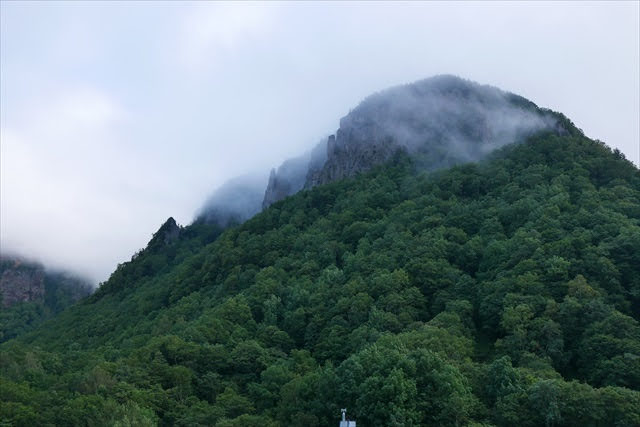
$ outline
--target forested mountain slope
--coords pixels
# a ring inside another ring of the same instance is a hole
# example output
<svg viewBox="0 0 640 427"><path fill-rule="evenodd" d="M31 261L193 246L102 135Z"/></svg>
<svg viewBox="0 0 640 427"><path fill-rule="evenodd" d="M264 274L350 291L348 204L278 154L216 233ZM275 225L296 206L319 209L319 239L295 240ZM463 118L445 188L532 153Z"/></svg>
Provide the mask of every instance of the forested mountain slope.
<svg viewBox="0 0 640 427"><path fill-rule="evenodd" d="M640 172L622 155L572 129L566 136L546 133L496 151L487 160L433 173L422 172L419 160L400 153L369 173L304 191L275 204L242 225L225 230L199 223L181 229L171 220L161 228L147 248L117 270L95 295L32 332L0 346L2 376L0 418L9 425L219 425L223 426L334 425L343 406L361 426L456 425L640 425Z"/></svg>

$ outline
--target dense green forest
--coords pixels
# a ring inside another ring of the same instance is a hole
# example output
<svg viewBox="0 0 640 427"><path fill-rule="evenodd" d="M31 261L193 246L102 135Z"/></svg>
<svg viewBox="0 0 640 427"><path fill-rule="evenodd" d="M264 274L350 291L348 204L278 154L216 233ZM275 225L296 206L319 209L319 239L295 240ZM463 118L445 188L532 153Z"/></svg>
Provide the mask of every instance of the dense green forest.
<svg viewBox="0 0 640 427"><path fill-rule="evenodd" d="M358 177L306 190L275 204L245 223L223 230L200 222L181 229L177 239L163 238L172 220L157 232L147 248L119 267L95 294L37 329L1 345L0 425L111 425L336 426L343 407L359 426L474 425L529 426L640 426L640 172L618 152L573 130L565 136L541 135L494 152L486 161L429 173L416 169L419 161L399 154L390 163Z"/></svg>
<svg viewBox="0 0 640 427"><path fill-rule="evenodd" d="M53 317L82 298L91 293L92 287L88 281L63 271L48 271L39 263L24 260L18 257L0 256L0 290L9 291L2 287L27 287L32 286L37 289L37 296L30 295L29 290L21 289L27 300L9 304L3 301L3 292L0 292L0 343L34 329L46 320Z"/></svg>

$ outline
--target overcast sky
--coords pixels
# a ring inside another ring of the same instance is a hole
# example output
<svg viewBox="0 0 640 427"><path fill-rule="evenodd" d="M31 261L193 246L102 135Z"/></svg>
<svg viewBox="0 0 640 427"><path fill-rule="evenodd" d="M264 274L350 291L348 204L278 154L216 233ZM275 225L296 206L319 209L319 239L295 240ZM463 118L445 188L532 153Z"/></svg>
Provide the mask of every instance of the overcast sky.
<svg viewBox="0 0 640 427"><path fill-rule="evenodd" d="M69 268L100 282L146 243L166 218L173 215L179 223L188 224L208 194L231 176L276 166L284 159L300 153L337 128L339 119L371 92L438 74L450 73L520 94L540 105L565 113L587 134L623 151L637 165L639 154L639 2L443 3L256 3L84 2L1 2L0 240L2 253L13 250L53 266Z"/></svg>

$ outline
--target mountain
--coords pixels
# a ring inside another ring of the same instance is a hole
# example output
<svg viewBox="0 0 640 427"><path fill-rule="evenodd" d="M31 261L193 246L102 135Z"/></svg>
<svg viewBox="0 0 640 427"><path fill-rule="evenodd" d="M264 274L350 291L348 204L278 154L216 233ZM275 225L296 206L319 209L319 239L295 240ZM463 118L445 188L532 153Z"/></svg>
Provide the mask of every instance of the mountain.
<svg viewBox="0 0 640 427"><path fill-rule="evenodd" d="M200 220L181 228L171 218L158 230L147 247L119 267L97 292L33 331L0 345L0 419L8 425L211 425L226 426L331 425L339 420L341 407L361 425L640 426L640 171L617 151L586 137L561 114L533 109L556 121L485 154L478 161L439 166L442 158L429 160L429 150L401 145L385 160L347 177L309 187L271 205L243 223L226 227ZM451 135L466 135L467 127L451 129Z"/></svg>
<svg viewBox="0 0 640 427"><path fill-rule="evenodd" d="M562 115L539 108L533 103L521 97L487 85L482 85L450 75L441 75L406 85L394 87L368 97L340 121L340 128L312 151L301 157L287 161L277 170L272 170L263 203L263 208L296 192L356 175L387 161L400 151L420 159L423 168L433 170L471 161L478 161L495 149L511 143L522 141L537 132L550 131L560 135L574 129Z"/></svg>
<svg viewBox="0 0 640 427"><path fill-rule="evenodd" d="M525 99L489 86L485 86L453 76L445 75L427 79L408 85L395 87L371 96L364 101L340 121L340 129L327 140L327 162L319 169L310 169L305 184L306 188L331 182L356 175L388 160L399 150L414 154L420 153L427 169L436 169L466 162L479 160L488 153L499 147L522 140L538 131L553 130L559 132L565 131L551 112L539 109L536 105Z"/></svg>
<svg viewBox="0 0 640 427"><path fill-rule="evenodd" d="M55 315L92 292L93 286L87 281L67 272L46 270L44 266L38 263L28 261L20 257L1 255L0 263L0 342L10 339L26 331L33 329L45 320Z"/></svg>
<svg viewBox="0 0 640 427"><path fill-rule="evenodd" d="M520 142L537 132L546 131L561 134L576 130L563 115L539 107L524 98L487 85L483 85L451 75L439 75L410 84L393 87L368 97L340 121L340 129L303 155L287 160L277 168L271 170L265 191L263 178L245 176L230 180L214 193L201 210L197 219L224 225L232 218L238 222L242 222L274 203L302 190L357 175L389 160L398 152L406 153L415 160L420 159L422 168L433 170L471 161L478 161L495 149L507 144Z"/></svg>
<svg viewBox="0 0 640 427"><path fill-rule="evenodd" d="M478 161L493 150L507 144L522 141L536 132L549 131L560 134L575 130L563 115L539 107L524 98L487 85L483 85L451 75L440 75L410 84L393 87L368 97L340 121L339 129L303 155L287 160L277 168L272 168L265 191L263 178L240 177L227 182L206 202L197 218L210 222L225 223L230 216L242 222L272 204L301 190L353 176L386 162L399 151L409 154L413 159L421 159L423 168L433 170L471 161Z"/></svg>

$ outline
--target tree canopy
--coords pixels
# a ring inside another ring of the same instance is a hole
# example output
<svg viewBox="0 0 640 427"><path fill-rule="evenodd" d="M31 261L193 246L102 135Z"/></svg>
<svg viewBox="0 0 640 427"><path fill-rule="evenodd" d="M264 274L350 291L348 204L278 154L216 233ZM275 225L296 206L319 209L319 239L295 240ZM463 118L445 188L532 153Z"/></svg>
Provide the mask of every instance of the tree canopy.
<svg viewBox="0 0 640 427"><path fill-rule="evenodd" d="M156 238L129 262L121 265L94 295L36 329L0 346L0 418L7 425L118 425L323 426L338 422L342 406L363 426L455 425L640 426L640 171L603 144L577 135L541 135L495 152L488 160L431 173L419 170L419 162L401 155L367 174L304 191L275 204L245 223L225 230L201 223L185 227L174 242Z"/></svg>

